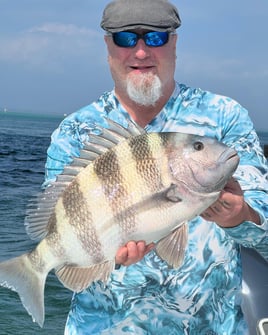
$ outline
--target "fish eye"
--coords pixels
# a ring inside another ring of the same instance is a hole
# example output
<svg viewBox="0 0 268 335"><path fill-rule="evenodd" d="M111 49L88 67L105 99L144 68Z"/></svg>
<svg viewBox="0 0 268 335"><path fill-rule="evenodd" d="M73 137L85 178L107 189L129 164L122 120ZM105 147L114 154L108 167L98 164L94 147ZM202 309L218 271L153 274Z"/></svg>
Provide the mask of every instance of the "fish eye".
<svg viewBox="0 0 268 335"><path fill-rule="evenodd" d="M196 142L195 142L193 146L196 151L200 151L204 149L204 144L202 142L198 141Z"/></svg>

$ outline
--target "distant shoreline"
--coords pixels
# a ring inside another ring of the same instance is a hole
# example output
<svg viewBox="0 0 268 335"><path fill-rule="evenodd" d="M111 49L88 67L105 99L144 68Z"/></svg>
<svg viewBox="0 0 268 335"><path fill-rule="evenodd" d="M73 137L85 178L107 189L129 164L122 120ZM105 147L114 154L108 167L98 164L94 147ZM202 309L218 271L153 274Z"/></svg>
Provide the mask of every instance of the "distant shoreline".
<svg viewBox="0 0 268 335"><path fill-rule="evenodd" d="M49 118L58 119L60 120L66 117L67 116L66 114L60 115L60 114L42 113L28 112L20 111L16 111L5 109L0 109L0 115L11 116L25 118L35 118L33 119L40 118Z"/></svg>

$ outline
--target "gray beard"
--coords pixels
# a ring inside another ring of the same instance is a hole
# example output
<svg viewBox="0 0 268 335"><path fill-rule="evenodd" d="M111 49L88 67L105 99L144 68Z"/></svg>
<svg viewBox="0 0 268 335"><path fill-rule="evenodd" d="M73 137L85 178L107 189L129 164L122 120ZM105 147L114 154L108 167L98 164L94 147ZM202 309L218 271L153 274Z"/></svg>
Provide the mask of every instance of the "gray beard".
<svg viewBox="0 0 268 335"><path fill-rule="evenodd" d="M126 87L129 98L136 103L143 106L154 106L159 99L162 95L162 85L160 80L158 76L154 74L150 73L143 73L145 74L132 75L127 78L126 83Z"/></svg>

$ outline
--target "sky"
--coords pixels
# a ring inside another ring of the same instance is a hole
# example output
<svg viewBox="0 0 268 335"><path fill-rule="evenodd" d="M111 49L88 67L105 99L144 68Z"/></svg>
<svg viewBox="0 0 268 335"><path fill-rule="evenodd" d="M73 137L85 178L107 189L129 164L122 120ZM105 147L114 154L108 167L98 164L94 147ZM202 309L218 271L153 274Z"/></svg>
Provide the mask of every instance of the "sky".
<svg viewBox="0 0 268 335"><path fill-rule="evenodd" d="M104 33L99 25L104 7L108 4L110 0L0 0L0 110L5 108L11 111L17 111L60 115L69 114L97 99L104 91L112 90L113 84L107 62L107 53L103 38ZM232 97L248 109L257 130L268 130L268 115L266 99L268 92L268 0L172 0L179 9L182 25L178 30L176 80L182 83Z"/></svg>

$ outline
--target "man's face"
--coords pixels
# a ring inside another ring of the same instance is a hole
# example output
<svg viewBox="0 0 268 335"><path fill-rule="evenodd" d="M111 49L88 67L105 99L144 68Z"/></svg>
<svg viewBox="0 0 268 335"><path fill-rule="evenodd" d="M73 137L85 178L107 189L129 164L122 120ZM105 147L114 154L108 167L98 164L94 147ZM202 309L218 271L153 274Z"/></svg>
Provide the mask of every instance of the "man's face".
<svg viewBox="0 0 268 335"><path fill-rule="evenodd" d="M138 97L138 101L144 101L144 105L148 105L158 99L157 96L165 94L166 88L174 84L174 75L176 59L176 43L177 35L170 35L167 43L159 47L153 47L147 46L143 40L139 39L135 47L129 48L117 46L114 42L112 36L105 36L105 40L107 44L108 52L108 58L112 76L115 83L115 92L127 92L130 97L131 92L133 93L133 97ZM137 31L133 31L141 35L147 32L143 30ZM146 96L142 99L142 94ZM141 94L139 96L139 90Z"/></svg>

